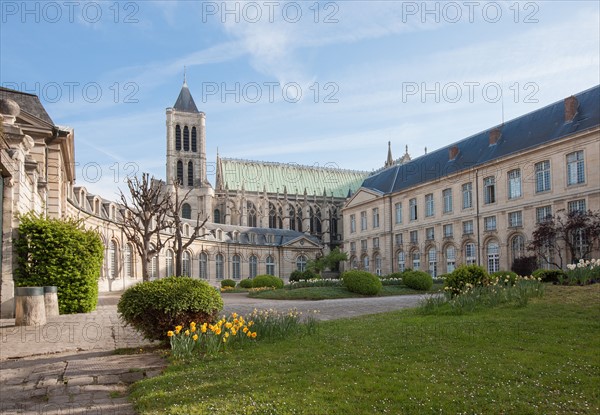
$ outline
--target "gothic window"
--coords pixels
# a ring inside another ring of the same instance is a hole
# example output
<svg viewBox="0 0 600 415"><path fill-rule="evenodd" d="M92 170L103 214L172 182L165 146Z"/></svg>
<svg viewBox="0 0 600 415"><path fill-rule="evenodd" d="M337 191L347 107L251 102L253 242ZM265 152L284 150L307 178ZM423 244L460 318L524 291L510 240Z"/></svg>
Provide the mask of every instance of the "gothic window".
<svg viewBox="0 0 600 415"><path fill-rule="evenodd" d="M220 211L219 209L215 209L213 213L213 219L214 223L221 223L220 220L221 220L220 216Z"/></svg>
<svg viewBox="0 0 600 415"><path fill-rule="evenodd" d="M338 222L337 213L334 207L330 211L330 219L329 223L331 240L338 240Z"/></svg>
<svg viewBox="0 0 600 415"><path fill-rule="evenodd" d="M183 132L183 150L185 151L189 151L189 128L186 126L185 125Z"/></svg>
<svg viewBox="0 0 600 415"><path fill-rule="evenodd" d="M191 151L193 152L197 152L197 132L196 127L192 127L191 136Z"/></svg>
<svg viewBox="0 0 600 415"><path fill-rule="evenodd" d="M257 225L257 214L256 209L253 203L251 202L247 202L247 226L250 227L256 227Z"/></svg>
<svg viewBox="0 0 600 415"><path fill-rule="evenodd" d="M191 219L191 207L188 203L184 203L182 206L182 211L181 215L183 219Z"/></svg>
<svg viewBox="0 0 600 415"><path fill-rule="evenodd" d="M282 227L282 220L281 216L282 212L281 208L277 209L276 208L274 204L270 203L269 204L269 228L275 229L277 228L281 229Z"/></svg>
<svg viewBox="0 0 600 415"><path fill-rule="evenodd" d="M295 210L293 206L290 206L289 209L289 229L292 230L296 230L295 221Z"/></svg>
<svg viewBox="0 0 600 415"><path fill-rule="evenodd" d="M193 163L194 162L190 161L188 163L188 173L187 171L188 176L187 181L187 185L191 187L192 186L194 185L194 170Z"/></svg>
<svg viewBox="0 0 600 415"><path fill-rule="evenodd" d="M321 212L319 208L317 207L314 211L312 207L310 209L310 230L311 234L320 234L322 229L321 228Z"/></svg>
<svg viewBox="0 0 600 415"><path fill-rule="evenodd" d="M296 218L297 224L296 230L299 232L303 232L303 225L302 220L303 216L302 214L302 210L299 206L296 210L297 214Z"/></svg>
<svg viewBox="0 0 600 415"><path fill-rule="evenodd" d="M183 185L183 162L180 160L178 160L177 163L177 182L181 185Z"/></svg>
<svg viewBox="0 0 600 415"><path fill-rule="evenodd" d="M181 149L181 127L178 125L176 125L175 134L175 143L176 151L180 151Z"/></svg>

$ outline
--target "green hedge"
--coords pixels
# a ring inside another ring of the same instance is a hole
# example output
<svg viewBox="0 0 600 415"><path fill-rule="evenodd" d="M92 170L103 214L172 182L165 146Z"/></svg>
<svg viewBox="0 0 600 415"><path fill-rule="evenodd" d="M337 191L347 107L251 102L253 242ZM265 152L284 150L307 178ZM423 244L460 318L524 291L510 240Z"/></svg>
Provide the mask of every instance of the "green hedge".
<svg viewBox="0 0 600 415"><path fill-rule="evenodd" d="M450 274L445 280L445 285L451 293L458 294L465 289L466 284L470 284L474 286L486 284L489 280L489 276L483 267L475 265L461 265Z"/></svg>
<svg viewBox="0 0 600 415"><path fill-rule="evenodd" d="M20 218L19 235L14 244L17 255L18 267L15 272L15 285L20 286L57 286L59 309L60 314L83 313L92 311L97 307L98 293L98 281L103 261L104 246L100 237L96 231L84 229L81 222L73 219L49 219L30 213Z"/></svg>
<svg viewBox="0 0 600 415"><path fill-rule="evenodd" d="M276 289L283 288L284 284L283 280L277 277L272 275L265 274L263 275L259 275L252 279L252 284L253 288L269 287L278 288Z"/></svg>
<svg viewBox="0 0 600 415"><path fill-rule="evenodd" d="M302 280L307 280L318 279L321 277L317 273L309 269L308 269L304 271L296 270L291 273L289 278L289 282L296 282Z"/></svg>
<svg viewBox="0 0 600 415"><path fill-rule="evenodd" d="M240 280L239 286L242 288L248 289L253 287L253 283L252 279L245 279L241 281Z"/></svg>
<svg viewBox="0 0 600 415"><path fill-rule="evenodd" d="M354 270L343 272L341 278L345 286L349 291L365 295L369 295L371 296L376 295L382 290L382 282L378 277L366 271Z"/></svg>
<svg viewBox="0 0 600 415"><path fill-rule="evenodd" d="M563 280L568 276L563 270L559 269L536 269L531 275L537 278L541 278L542 282L548 282L557 283L561 280Z"/></svg>
<svg viewBox="0 0 600 415"><path fill-rule="evenodd" d="M422 271L410 270L402 273L402 280L405 286L416 290L427 291L431 289L433 285L433 281L432 276Z"/></svg>
<svg viewBox="0 0 600 415"><path fill-rule="evenodd" d="M222 288L227 287L231 287L235 288L236 284L236 283L234 280L230 279L223 279L220 284Z"/></svg>
<svg viewBox="0 0 600 415"><path fill-rule="evenodd" d="M129 288L123 293L118 304L117 309L123 320L143 334L146 339L166 341L166 332L178 325L187 326L192 321L198 324L214 321L217 314L223 307L223 301L219 292L205 281L184 277L169 277L158 280L140 283Z"/></svg>

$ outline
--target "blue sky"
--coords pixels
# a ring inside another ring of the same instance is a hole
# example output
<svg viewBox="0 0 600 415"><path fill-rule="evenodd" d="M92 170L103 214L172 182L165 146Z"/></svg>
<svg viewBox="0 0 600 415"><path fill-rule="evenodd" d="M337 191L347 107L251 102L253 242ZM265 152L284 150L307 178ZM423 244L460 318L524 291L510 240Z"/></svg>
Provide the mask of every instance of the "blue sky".
<svg viewBox="0 0 600 415"><path fill-rule="evenodd" d="M336 165L346 169L371 170L381 167L387 155L387 142L391 140L394 157L402 156L406 144L412 157L435 149L534 110L600 83L600 5L596 1L500 2L375 2L371 1L245 2L141 1L119 2L24 2L3 0L0 4L0 82L2 86L38 93L54 122L75 128L77 184L112 200L128 174L145 171L163 179L165 175L165 109L175 103L187 66L187 81L198 108L206 113L208 171L213 171L217 148L221 156L312 165Z"/></svg>

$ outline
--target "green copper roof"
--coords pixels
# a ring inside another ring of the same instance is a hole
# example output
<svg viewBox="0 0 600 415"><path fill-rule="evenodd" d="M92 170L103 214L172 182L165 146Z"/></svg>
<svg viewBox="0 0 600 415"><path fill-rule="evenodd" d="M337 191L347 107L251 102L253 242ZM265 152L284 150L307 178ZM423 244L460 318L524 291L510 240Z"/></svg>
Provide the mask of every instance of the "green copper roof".
<svg viewBox="0 0 600 415"><path fill-rule="evenodd" d="M233 189L242 189L255 192L284 193L284 189L290 194L302 194L322 196L325 190L327 197L346 198L349 192L355 192L369 174L368 172L341 169L330 166L321 167L279 163L220 158L217 175L217 187Z"/></svg>

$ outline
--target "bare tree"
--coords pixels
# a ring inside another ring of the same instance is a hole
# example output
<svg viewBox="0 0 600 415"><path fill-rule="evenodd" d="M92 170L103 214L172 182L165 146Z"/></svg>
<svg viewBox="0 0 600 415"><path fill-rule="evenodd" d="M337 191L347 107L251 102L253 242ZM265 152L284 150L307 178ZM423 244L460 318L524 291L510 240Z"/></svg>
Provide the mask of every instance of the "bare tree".
<svg viewBox="0 0 600 415"><path fill-rule="evenodd" d="M173 236L165 236L164 231L172 226L168 213L171 209L171 199L169 193L147 173L143 173L140 181L137 177L126 179L130 195L130 199L120 190L120 200L124 209L123 219L118 225L127 238L135 247L141 259L143 281L149 281L149 264L153 257L158 254Z"/></svg>
<svg viewBox="0 0 600 415"><path fill-rule="evenodd" d="M592 252L594 247L600 240L600 212L589 211L573 211L566 214L561 210L554 216L549 216L537 224L533 234L533 238L528 248L549 264L554 265L562 269L566 259L563 255L562 247L567 248L564 253L568 253L572 262L576 262L580 259L586 257Z"/></svg>
<svg viewBox="0 0 600 415"><path fill-rule="evenodd" d="M181 184L177 181L173 181L173 189L174 187L172 202L169 207L168 215L174 232L173 239L173 247L175 251L175 271L177 276L182 276L182 260L184 251L198 238L208 235L205 233L201 233L201 231L208 220L208 216L200 223L203 212L198 210L195 224L191 233L186 237L188 242L184 242L182 212L183 206L187 200L192 189L188 191L180 198Z"/></svg>

